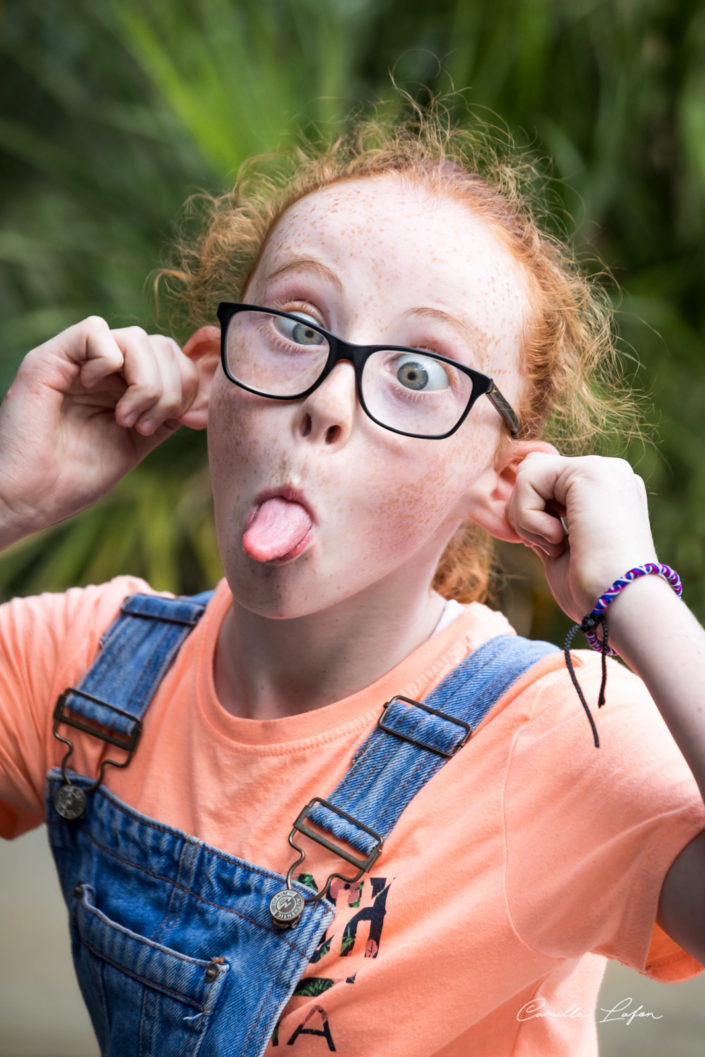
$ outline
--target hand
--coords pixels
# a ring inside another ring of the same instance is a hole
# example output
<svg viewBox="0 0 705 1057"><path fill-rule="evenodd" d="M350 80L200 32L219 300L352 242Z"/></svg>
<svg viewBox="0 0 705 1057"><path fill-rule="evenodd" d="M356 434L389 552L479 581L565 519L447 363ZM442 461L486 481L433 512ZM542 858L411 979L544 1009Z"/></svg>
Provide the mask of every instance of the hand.
<svg viewBox="0 0 705 1057"><path fill-rule="evenodd" d="M111 331L103 318L91 317L67 329L26 355L0 409L0 543L4 544L74 514L96 500L182 424L195 428L205 428L213 357L187 358L172 338L149 334L137 327Z"/></svg>
<svg viewBox="0 0 705 1057"><path fill-rule="evenodd" d="M507 518L519 540L532 548L542 560L549 585L556 600L566 614L577 622L590 612L599 596L619 577L632 567L657 559L650 528L644 483L624 460L593 456L574 458L534 451L519 464L515 485L507 507Z"/></svg>

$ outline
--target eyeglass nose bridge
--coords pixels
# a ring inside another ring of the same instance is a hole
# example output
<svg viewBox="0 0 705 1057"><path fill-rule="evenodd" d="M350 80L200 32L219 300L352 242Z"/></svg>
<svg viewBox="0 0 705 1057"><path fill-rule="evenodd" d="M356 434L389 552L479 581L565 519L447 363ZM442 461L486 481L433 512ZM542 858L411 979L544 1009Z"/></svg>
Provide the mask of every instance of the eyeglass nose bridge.
<svg viewBox="0 0 705 1057"><path fill-rule="evenodd" d="M382 346L370 345L360 345L347 341L327 332L325 335L329 348L327 360L319 376L304 396L307 398L318 389L340 363L345 362L351 363L354 369L356 398L363 410L369 417L373 417L365 404L362 387L362 378L365 365L370 356L379 350Z"/></svg>

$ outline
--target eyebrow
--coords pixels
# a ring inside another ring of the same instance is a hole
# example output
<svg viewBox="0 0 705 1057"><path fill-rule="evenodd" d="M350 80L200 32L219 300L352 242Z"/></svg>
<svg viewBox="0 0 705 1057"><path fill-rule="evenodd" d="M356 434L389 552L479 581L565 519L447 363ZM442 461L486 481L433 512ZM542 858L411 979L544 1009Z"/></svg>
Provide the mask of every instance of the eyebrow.
<svg viewBox="0 0 705 1057"><path fill-rule="evenodd" d="M333 284L339 292L344 292L344 286L338 275L328 266L321 261L314 258L296 258L267 274L264 278L265 283L292 272L303 270L312 271L324 280ZM407 315L425 318L451 326L463 336L473 349L477 349L481 333L452 314L441 309L428 306L419 306L410 310ZM478 358L482 363L482 356Z"/></svg>
<svg viewBox="0 0 705 1057"><path fill-rule="evenodd" d="M306 270L313 272L323 279L333 284L338 290L343 291L343 285L337 274L330 268L322 262L313 258L298 258L291 261L279 268L269 273L265 277L265 282L271 281L291 271Z"/></svg>
<svg viewBox="0 0 705 1057"><path fill-rule="evenodd" d="M479 354L479 350L482 346L480 330L468 324L456 316L439 308L420 306L410 310L408 315L425 318L448 325L460 333L474 351Z"/></svg>

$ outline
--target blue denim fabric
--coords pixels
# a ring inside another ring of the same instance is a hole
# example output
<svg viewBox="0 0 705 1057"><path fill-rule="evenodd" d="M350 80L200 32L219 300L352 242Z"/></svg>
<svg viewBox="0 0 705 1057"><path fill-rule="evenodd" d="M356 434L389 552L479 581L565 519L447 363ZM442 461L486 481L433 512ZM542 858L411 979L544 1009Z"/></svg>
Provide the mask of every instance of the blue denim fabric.
<svg viewBox="0 0 705 1057"><path fill-rule="evenodd" d="M79 982L104 1057L150 1057L259 1055L264 1051L278 1018L334 915L328 903L308 902L298 928L281 933L273 928L268 907L272 896L284 887L284 877L235 858L136 812L102 786L89 794L86 815L74 822L64 822L53 808L53 794L61 781L59 770L49 774L47 803L50 840L70 918L73 955ZM92 783L85 778L74 779L85 788ZM303 895L311 894L304 886L295 885Z"/></svg>
<svg viewBox="0 0 705 1057"><path fill-rule="evenodd" d="M66 692L66 709L90 723L110 728L120 735L127 736L134 730L136 720L141 720L160 682L173 661L180 646L203 614L210 594L206 593L196 599L165 599L158 596L136 594L126 598L121 607L121 616L116 619L101 639L101 649L96 660L77 688Z"/></svg>
<svg viewBox="0 0 705 1057"><path fill-rule="evenodd" d="M268 903L286 884L282 876L224 853L191 836L141 815L87 776L70 775L72 783L88 791L86 812L69 823L56 812L53 796L63 781L59 768L47 776L47 811L50 839L70 917L73 953L79 981L104 1057L186 1055L259 1057L264 1051L280 1014L334 915L326 900L308 900L297 927L283 931L273 928ZM133 595L104 637L98 660L67 699L71 716L127 734L144 713L159 682L183 640L202 612L207 595L191 601ZM385 723L450 753L465 733L448 715L475 724L519 674L554 647L509 636L491 641L469 657L424 702L446 714L439 718L397 699L385 709ZM370 828L387 835L412 797L445 762L445 757L376 728L357 752L352 767L330 799ZM309 816L354 847L368 852L375 839L317 803ZM308 888L292 882L301 895L311 897ZM70 737L91 735L67 728Z"/></svg>

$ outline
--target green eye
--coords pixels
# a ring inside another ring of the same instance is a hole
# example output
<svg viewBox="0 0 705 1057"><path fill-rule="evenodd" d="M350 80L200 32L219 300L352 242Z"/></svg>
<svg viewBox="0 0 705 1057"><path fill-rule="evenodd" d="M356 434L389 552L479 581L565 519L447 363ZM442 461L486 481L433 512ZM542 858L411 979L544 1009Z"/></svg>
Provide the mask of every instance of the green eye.
<svg viewBox="0 0 705 1057"><path fill-rule="evenodd" d="M396 377L402 386L413 391L427 391L440 390L448 387L449 381L446 371L440 362L422 355L405 354L397 360Z"/></svg>
<svg viewBox="0 0 705 1057"><path fill-rule="evenodd" d="M428 374L424 367L419 363L407 362L400 367L397 372L397 378L402 384L411 389L421 390L425 387L428 381Z"/></svg>
<svg viewBox="0 0 705 1057"><path fill-rule="evenodd" d="M320 346L325 344L325 338L303 318L297 319L276 316L273 317L276 328L284 337L298 345L305 346Z"/></svg>

